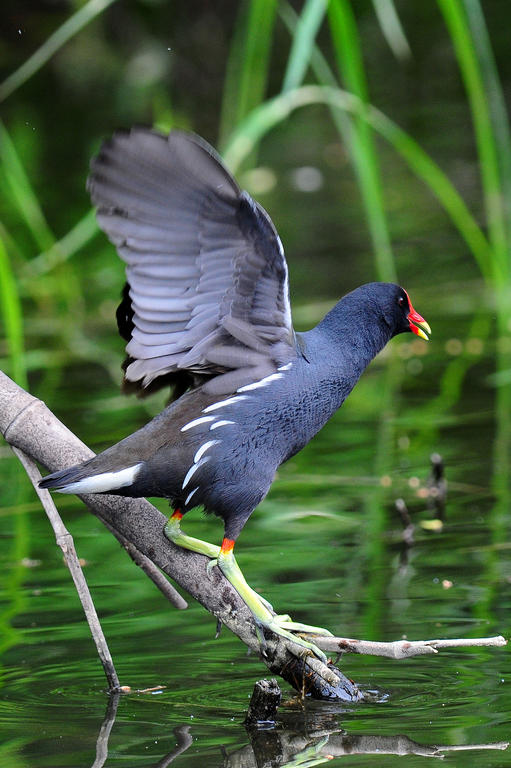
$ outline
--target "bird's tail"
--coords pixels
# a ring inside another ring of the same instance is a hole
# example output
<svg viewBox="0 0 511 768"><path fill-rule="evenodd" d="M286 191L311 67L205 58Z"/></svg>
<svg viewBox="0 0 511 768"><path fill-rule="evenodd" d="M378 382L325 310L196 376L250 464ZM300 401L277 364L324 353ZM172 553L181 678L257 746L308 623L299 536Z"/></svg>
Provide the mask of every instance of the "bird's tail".
<svg viewBox="0 0 511 768"><path fill-rule="evenodd" d="M142 467L144 462L140 462L127 467L108 471L98 472L93 463L94 459L87 462L51 474L42 479L39 483L39 488L53 489L62 493L77 494L100 493L115 493L122 489L133 485Z"/></svg>

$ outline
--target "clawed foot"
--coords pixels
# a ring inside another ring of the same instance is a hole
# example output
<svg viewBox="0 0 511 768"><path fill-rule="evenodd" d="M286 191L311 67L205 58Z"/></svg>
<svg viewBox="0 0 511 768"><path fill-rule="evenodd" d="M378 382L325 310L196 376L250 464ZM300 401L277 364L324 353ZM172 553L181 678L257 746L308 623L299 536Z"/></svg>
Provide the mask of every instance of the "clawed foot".
<svg viewBox="0 0 511 768"><path fill-rule="evenodd" d="M308 634L315 634L321 636L332 636L331 632L325 628L317 627L293 621L289 615L285 614L286 615L277 615L273 618L284 628L290 631Z"/></svg>
<svg viewBox="0 0 511 768"><path fill-rule="evenodd" d="M232 553L226 553L221 550L218 558L208 564L208 572L216 564L242 598L252 613L256 622L256 629L263 652L266 645L262 629L267 628L271 631L283 637L304 648L306 652L319 658L323 663L327 663L326 655L313 643L306 640L296 633L323 635L331 635L328 630L292 621L289 615L275 615L271 605L248 585Z"/></svg>
<svg viewBox="0 0 511 768"><path fill-rule="evenodd" d="M314 655L325 664L329 663L325 653L313 643L294 633L299 633L314 634L322 636L330 636L332 633L325 629L304 624L292 621L288 615L273 615L269 621L264 621L255 616L257 624L261 627L265 627L282 637L290 640L294 643L304 648L305 655ZM258 632L259 640L264 652L265 641L261 632Z"/></svg>

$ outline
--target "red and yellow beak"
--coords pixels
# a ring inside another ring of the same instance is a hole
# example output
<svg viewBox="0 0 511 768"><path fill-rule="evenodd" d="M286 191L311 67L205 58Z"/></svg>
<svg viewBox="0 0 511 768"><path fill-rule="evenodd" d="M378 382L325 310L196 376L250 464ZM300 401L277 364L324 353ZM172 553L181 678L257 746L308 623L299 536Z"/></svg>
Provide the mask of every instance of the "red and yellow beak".
<svg viewBox="0 0 511 768"><path fill-rule="evenodd" d="M417 312L414 309L410 301L410 311L407 316L410 326L410 330L415 334L424 340L428 341L431 334L431 328L425 319Z"/></svg>
<svg viewBox="0 0 511 768"><path fill-rule="evenodd" d="M409 296L407 292L405 291L408 301L410 311L407 316L409 323L410 331L424 340L428 341L431 334L431 328L425 319L414 309Z"/></svg>

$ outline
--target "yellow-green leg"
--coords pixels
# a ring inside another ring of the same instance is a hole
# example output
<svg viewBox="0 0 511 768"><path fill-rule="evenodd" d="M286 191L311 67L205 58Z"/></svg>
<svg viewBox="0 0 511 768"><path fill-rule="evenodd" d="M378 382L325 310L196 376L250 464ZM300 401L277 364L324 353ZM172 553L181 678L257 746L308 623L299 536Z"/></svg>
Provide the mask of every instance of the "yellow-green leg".
<svg viewBox="0 0 511 768"><path fill-rule="evenodd" d="M257 622L279 635L285 637L302 646L327 664L326 655L315 645L291 633L300 632L322 635L331 635L328 630L299 623L292 621L288 615L275 615L268 608L268 603L248 585L235 559L233 552L235 542L229 539L224 538L217 560L218 566L224 575L240 595L254 616Z"/></svg>
<svg viewBox="0 0 511 768"><path fill-rule="evenodd" d="M165 527L164 531L167 538L177 545L190 550L207 556L214 559L218 558L220 551L220 547L187 535L181 531L180 522L184 515L177 509L169 519Z"/></svg>
<svg viewBox="0 0 511 768"><path fill-rule="evenodd" d="M271 605L248 585L235 559L233 552L235 541L224 538L221 547L187 535L181 531L180 522L184 515L177 509L169 519L165 527L165 535L176 545L207 556L212 559L208 566L208 573L216 564L239 594L253 614L257 624L265 627L303 647L326 663L326 656L317 646L291 633L300 632L322 635L331 635L329 631L324 629L307 625L292 621L288 615L276 615L272 612Z"/></svg>

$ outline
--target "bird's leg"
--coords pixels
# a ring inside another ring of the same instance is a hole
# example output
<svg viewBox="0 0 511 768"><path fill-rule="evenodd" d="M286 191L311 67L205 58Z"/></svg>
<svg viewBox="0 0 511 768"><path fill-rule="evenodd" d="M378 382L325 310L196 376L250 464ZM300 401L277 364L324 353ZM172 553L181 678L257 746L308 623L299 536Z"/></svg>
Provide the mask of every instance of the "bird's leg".
<svg viewBox="0 0 511 768"><path fill-rule="evenodd" d="M327 663L326 655L315 645L291 633L294 632L303 632L317 634L330 635L331 633L324 629L310 626L291 621L290 617L286 615L279 616L274 614L268 609L267 604L247 583L235 559L233 552L235 541L224 537L217 559L218 566L227 579L240 595L252 613L257 623L302 646L325 663Z"/></svg>
<svg viewBox="0 0 511 768"><path fill-rule="evenodd" d="M180 522L183 516L180 510L176 510L169 519L164 530L166 537L175 544L184 548L207 556L214 559L218 558L220 551L220 547L187 535L181 531Z"/></svg>
<svg viewBox="0 0 511 768"><path fill-rule="evenodd" d="M180 522L183 516L180 510L176 510L169 519L164 529L166 537L176 545L204 555L212 559L208 565L208 572L217 564L223 574L240 595L254 616L257 625L261 625L268 628L278 634L289 639L303 647L326 663L326 655L312 643L292 634L292 632L302 632L314 634L331 634L326 630L292 621L288 615L275 615L270 604L248 585L235 559L233 552L235 541L224 537L221 547L187 535L181 531Z"/></svg>

